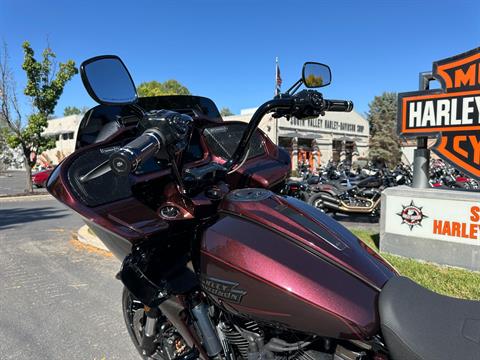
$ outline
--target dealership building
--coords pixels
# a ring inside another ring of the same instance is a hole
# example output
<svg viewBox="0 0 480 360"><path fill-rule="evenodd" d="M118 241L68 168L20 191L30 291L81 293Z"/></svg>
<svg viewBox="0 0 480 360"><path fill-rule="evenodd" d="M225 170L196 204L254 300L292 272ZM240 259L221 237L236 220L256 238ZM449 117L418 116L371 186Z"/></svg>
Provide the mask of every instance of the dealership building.
<svg viewBox="0 0 480 360"><path fill-rule="evenodd" d="M39 157L38 161L43 165L56 165L67 156L71 154L75 149L75 143L79 126L84 114L79 115L72 115L64 117L51 119L48 120L48 125L42 135L55 138L55 147L42 153Z"/></svg>
<svg viewBox="0 0 480 360"><path fill-rule="evenodd" d="M288 150L292 159L292 170L296 170L300 165L305 165L314 170L331 160L337 163L341 161L351 164L357 160L368 156L369 134L369 125L367 120L356 111L350 112L326 112L324 116L305 119L292 118L288 120L284 118L275 119L270 115L266 115L260 124L260 129L266 133L272 141ZM237 121L248 122L256 109L243 109L240 114L226 117L226 121Z"/></svg>

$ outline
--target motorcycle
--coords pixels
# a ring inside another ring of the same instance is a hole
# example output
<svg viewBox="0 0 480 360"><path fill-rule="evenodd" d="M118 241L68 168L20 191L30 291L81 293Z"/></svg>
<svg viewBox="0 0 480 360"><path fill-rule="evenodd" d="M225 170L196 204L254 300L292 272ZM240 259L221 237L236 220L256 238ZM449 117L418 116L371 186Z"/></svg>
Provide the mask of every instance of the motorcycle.
<svg viewBox="0 0 480 360"><path fill-rule="evenodd" d="M330 68L318 63L305 63L301 78L285 93L261 105L248 124L223 122L214 103L206 98L194 96L171 96L137 99L136 88L124 63L117 56L100 56L83 62L80 69L82 80L90 96L100 104L88 112L80 124L76 151L62 162L49 177L47 187L53 196L82 216L94 232L123 263L117 277L124 285L122 304L125 322L132 341L144 359L307 359L330 360L471 359L478 358L479 304L434 294L398 274L386 261L333 219L298 199L276 195L271 191L285 181L290 169L289 157L270 142L257 128L264 115L271 112L278 116L304 118L330 111L351 111L352 102L327 100L314 89L330 83ZM297 92L303 84L310 89Z"/></svg>
<svg viewBox="0 0 480 360"><path fill-rule="evenodd" d="M307 197L306 196L308 189L308 184L304 181L288 180L285 184L285 186L280 190L279 194L294 197L303 201L307 201Z"/></svg>
<svg viewBox="0 0 480 360"><path fill-rule="evenodd" d="M301 200L308 202L311 193L316 191L316 189L328 184L335 188L347 188L359 182L367 177L364 173L354 173L349 170L347 175L346 169L338 170L343 165L335 165L330 162L317 173L311 172L304 176L302 181L292 180L288 180L283 188L280 192L280 194L295 197Z"/></svg>
<svg viewBox="0 0 480 360"><path fill-rule="evenodd" d="M319 181L315 184L310 185L305 196L309 204L322 211L334 214L340 213L350 215L368 215L371 219L376 221L380 215L380 207L381 193L385 188L400 185L407 185L411 183L412 177L410 169L402 164L400 164L392 171L385 167L381 170L369 171L372 175L366 177L364 169L360 175L353 177L343 171L332 180Z"/></svg>
<svg viewBox="0 0 480 360"><path fill-rule="evenodd" d="M348 177L341 178L342 182L337 181L320 183L310 187L310 195L307 200L309 204L322 211L326 212L350 214L364 214L376 219L379 215L381 192L385 186L391 186L391 177L384 176L380 172L375 175L364 178L353 183ZM384 182L388 184L383 186Z"/></svg>

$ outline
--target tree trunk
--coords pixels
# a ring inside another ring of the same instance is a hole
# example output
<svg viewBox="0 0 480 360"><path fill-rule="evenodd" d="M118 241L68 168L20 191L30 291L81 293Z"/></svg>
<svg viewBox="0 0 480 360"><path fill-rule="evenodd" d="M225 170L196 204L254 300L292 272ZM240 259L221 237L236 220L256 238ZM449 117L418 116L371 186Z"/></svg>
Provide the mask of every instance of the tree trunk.
<svg viewBox="0 0 480 360"><path fill-rule="evenodd" d="M24 155L24 164L26 172L26 185L25 192L33 193L33 187L31 175L32 174L32 170L29 164L28 158Z"/></svg>

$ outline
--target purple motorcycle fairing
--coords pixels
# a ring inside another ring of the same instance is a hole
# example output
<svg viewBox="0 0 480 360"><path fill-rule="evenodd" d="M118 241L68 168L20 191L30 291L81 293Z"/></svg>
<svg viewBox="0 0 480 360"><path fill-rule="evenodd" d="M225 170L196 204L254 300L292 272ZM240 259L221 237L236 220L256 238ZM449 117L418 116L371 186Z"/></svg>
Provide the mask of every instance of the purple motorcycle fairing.
<svg viewBox="0 0 480 360"><path fill-rule="evenodd" d="M204 289L208 293L227 310L256 320L327 337L367 340L379 332L377 302L380 289L390 277L395 276L396 271L377 254L342 226L312 207L293 198L283 198L272 194L257 201L237 201L233 191L223 202L220 207L221 218L204 232L201 247L200 264ZM223 288L224 292L215 291L215 286Z"/></svg>

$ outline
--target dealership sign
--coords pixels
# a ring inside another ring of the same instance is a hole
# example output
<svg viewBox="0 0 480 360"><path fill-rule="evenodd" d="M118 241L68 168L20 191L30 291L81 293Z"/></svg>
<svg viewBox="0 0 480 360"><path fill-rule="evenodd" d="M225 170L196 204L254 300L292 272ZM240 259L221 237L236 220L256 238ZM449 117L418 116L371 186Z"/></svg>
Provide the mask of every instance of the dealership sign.
<svg viewBox="0 0 480 360"><path fill-rule="evenodd" d="M437 241L443 241L463 243L480 246L480 205L477 201L455 200L451 200L428 198L417 198L413 199L407 196L390 196L387 205L386 213L389 218L386 222L385 227L385 232L398 235L411 236L419 238L435 239Z"/></svg>
<svg viewBox="0 0 480 360"><path fill-rule="evenodd" d="M442 84L442 89L400 93L398 101L398 133L406 137L429 136L438 136L438 140L433 150L442 158L464 172L480 179L480 47L465 53L433 63L433 76Z"/></svg>

